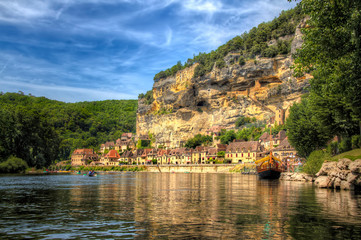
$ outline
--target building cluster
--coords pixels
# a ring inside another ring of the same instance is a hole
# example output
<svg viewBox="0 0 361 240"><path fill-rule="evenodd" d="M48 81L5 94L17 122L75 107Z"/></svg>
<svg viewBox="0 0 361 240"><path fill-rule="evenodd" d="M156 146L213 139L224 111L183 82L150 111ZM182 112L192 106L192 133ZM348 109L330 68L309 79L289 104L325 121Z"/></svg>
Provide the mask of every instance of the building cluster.
<svg viewBox="0 0 361 240"><path fill-rule="evenodd" d="M76 149L71 156L71 162L73 166L89 165L94 166L98 165L103 166L116 166L122 164L136 164L140 165L153 164L204 164L212 162L216 160L226 163L251 163L266 156L272 147L273 155L283 160L296 157L296 150L289 144L285 131L281 130L278 134L271 136L265 132L259 139L259 141L243 141L235 140L227 145L216 143L211 147L199 146L194 149L190 149L182 147L173 149L158 149L152 148L136 149L133 133L125 133L115 142L107 142L101 145L100 154L95 153L93 149ZM138 139L146 139L144 137Z"/></svg>

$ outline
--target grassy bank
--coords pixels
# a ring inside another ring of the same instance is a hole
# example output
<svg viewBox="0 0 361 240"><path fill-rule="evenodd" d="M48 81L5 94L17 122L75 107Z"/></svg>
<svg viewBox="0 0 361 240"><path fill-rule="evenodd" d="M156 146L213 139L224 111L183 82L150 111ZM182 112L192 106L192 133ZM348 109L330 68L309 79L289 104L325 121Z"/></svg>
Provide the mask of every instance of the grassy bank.
<svg viewBox="0 0 361 240"><path fill-rule="evenodd" d="M347 158L353 161L357 159L361 159L361 149L356 149L336 155L332 157L332 160L337 161L340 159L345 158Z"/></svg>

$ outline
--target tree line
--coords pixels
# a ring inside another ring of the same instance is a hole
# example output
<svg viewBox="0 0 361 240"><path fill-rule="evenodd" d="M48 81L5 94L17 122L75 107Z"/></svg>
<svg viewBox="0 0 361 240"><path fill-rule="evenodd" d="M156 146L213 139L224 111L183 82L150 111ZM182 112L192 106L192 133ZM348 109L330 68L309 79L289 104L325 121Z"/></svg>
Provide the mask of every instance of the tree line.
<svg viewBox="0 0 361 240"><path fill-rule="evenodd" d="M110 140L115 140L120 137L123 132L135 132L137 100L111 100L91 102L66 103L58 101L50 100L44 97L27 96L22 93L2 93L0 96L0 162L3 162L12 156L22 159L30 166L39 167L47 166L57 160L64 160L69 159L72 152L77 148L99 148L100 144Z"/></svg>

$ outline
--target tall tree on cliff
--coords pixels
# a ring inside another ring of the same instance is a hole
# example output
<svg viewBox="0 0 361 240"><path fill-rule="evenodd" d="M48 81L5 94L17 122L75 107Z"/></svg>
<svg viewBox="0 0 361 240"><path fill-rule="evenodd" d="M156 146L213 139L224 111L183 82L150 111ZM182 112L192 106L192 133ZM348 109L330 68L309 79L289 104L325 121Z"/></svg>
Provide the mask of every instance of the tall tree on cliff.
<svg viewBox="0 0 361 240"><path fill-rule="evenodd" d="M311 107L315 116L328 130L332 134L345 137L349 137L361 131L361 22L361 0L301 0L300 4L304 13L308 16L307 27L303 29L304 37L304 43L302 48L296 53L295 66L296 73L302 73L307 72L311 73L314 77L310 83L311 87L309 99L311 103Z"/></svg>

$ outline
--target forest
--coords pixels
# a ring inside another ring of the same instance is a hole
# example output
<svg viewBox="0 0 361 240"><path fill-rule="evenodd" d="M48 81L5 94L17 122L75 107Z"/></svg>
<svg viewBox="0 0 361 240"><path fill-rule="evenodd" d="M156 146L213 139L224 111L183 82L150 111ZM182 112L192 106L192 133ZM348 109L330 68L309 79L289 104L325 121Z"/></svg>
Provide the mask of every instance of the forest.
<svg viewBox="0 0 361 240"><path fill-rule="evenodd" d="M120 138L122 133L127 132L135 132L137 100L112 100L88 102L66 103L48 99L44 97L36 97L20 93L0 93L0 162L3 162L10 157L20 158L26 162L28 166L39 167L47 166L56 161L69 159L72 152L77 148L99 148L102 143Z"/></svg>

